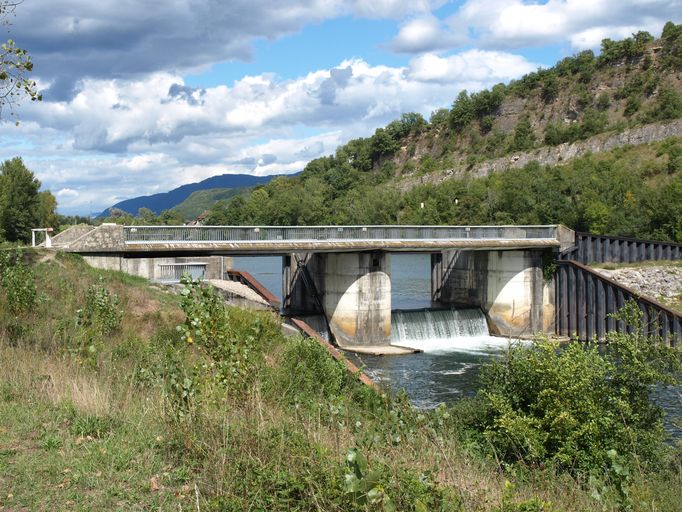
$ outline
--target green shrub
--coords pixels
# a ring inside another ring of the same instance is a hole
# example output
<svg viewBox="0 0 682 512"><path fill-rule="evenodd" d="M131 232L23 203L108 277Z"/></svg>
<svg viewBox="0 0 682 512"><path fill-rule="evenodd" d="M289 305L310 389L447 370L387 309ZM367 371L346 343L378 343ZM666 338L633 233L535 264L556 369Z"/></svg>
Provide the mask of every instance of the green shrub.
<svg viewBox="0 0 682 512"><path fill-rule="evenodd" d="M629 117L636 113L639 109L641 105L641 102L638 97L633 95L628 97L626 103L624 111L625 116Z"/></svg>
<svg viewBox="0 0 682 512"><path fill-rule="evenodd" d="M209 363L205 367L212 381L229 390L232 396L237 396L245 391L254 379L257 368L261 365L263 356L262 349L265 341L273 335L272 329L261 317L252 315L246 320L242 311L227 308L223 299L212 287L204 285L186 276L181 280L184 285L182 292L182 308L187 317L183 325L178 326L183 341L188 345L193 345L209 358Z"/></svg>
<svg viewBox="0 0 682 512"><path fill-rule="evenodd" d="M37 293L35 283L35 277L30 267L23 262L23 253L19 250L13 252L3 251L0 255L0 284L4 292L7 303L8 310L14 315L29 312L35 304L37 299Z"/></svg>
<svg viewBox="0 0 682 512"><path fill-rule="evenodd" d="M100 276L98 282L90 286L86 293L84 306L77 311L77 319L79 324L84 326L93 327L97 332L103 336L110 334L115 331L120 327L122 316L122 311L119 307L120 303L119 297L115 294L111 294L104 284L104 279Z"/></svg>
<svg viewBox="0 0 682 512"><path fill-rule="evenodd" d="M344 384L346 369L342 364L332 358L325 348L320 345L316 340L309 338L290 340L283 350L281 362L276 380L279 394L290 403L313 401L323 399L332 399L340 395Z"/></svg>
<svg viewBox="0 0 682 512"><path fill-rule="evenodd" d="M522 151L530 149L535 145L536 138L532 127L529 118L526 116L519 121L515 128L509 150L512 151Z"/></svg>
<svg viewBox="0 0 682 512"><path fill-rule="evenodd" d="M631 334L609 333L608 350L602 353L597 346L585 346L576 342L563 347L544 338L536 339L531 347L513 345L504 359L487 367L477 399L482 404L474 421L501 460L511 463L517 461L533 465L553 463L560 469L576 473L607 470L611 465L610 449L631 458L637 457L642 464L653 463L660 453L664 432L662 425L662 410L650 402L649 391L655 383L670 384L675 382L674 374L682 368L680 352L644 335L640 311L634 303L629 303L618 316L634 328Z"/></svg>
<svg viewBox="0 0 682 512"><path fill-rule="evenodd" d="M666 86L661 88L658 92L656 100L650 111L646 114L645 119L650 122L656 121L676 119L682 117L682 94L672 87Z"/></svg>

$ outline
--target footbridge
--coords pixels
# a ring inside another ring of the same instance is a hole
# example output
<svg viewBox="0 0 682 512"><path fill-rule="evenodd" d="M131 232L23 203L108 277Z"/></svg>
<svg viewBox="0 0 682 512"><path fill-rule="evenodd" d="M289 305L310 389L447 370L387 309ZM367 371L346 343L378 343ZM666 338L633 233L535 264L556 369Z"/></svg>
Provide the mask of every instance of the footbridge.
<svg viewBox="0 0 682 512"><path fill-rule="evenodd" d="M576 233L560 225L524 226L299 226L283 227L261 226L125 226L105 224L96 228L83 226L69 230L51 238L52 249L80 253L92 266L118 270L159 280L184 272L210 279L229 279L229 255L273 255L282 257L282 309L285 314L298 315L317 313L325 315L337 343L345 348L389 345L391 336L391 254L397 252L419 252L431 254L431 299L435 304L477 306L486 313L492 332L508 336L554 331L554 305L553 289L543 276L543 265L574 245Z"/></svg>

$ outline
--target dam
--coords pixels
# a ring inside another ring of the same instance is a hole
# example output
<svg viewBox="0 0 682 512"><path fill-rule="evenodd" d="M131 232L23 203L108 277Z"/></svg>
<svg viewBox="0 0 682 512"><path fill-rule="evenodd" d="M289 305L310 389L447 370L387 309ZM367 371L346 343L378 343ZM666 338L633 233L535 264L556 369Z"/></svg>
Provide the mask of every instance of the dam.
<svg viewBox="0 0 682 512"><path fill-rule="evenodd" d="M151 278L186 267L197 273L198 257L259 255L280 256L282 260L282 312L288 315L324 314L337 345L350 350L390 345L392 328L391 279L391 254L400 253L430 254L431 301L442 305L475 307L483 310L494 335L515 336L554 331L553 289L543 278L543 263L574 244L575 233L560 225L526 226L302 226L280 227L257 226L127 226L104 224L71 233L67 231L51 238L52 249L80 253L92 266L125 271ZM226 269L222 259L206 262L205 278L223 278Z"/></svg>
<svg viewBox="0 0 682 512"><path fill-rule="evenodd" d="M177 278L181 272L208 279L226 279L225 256L277 256L281 258L282 313L292 316L323 314L336 343L344 349L362 351L370 347L390 346L394 327L391 298L391 255L412 253L429 255L431 302L445 308L478 308L484 313L490 334L512 338L529 337L538 333L557 334L584 340L601 340L607 331L632 329L610 317L627 301L634 300L641 309L648 334L654 334L673 344L682 337L682 316L668 308L595 274L586 264L593 262L641 261L645 259L678 259L682 253L680 244L576 233L562 225L444 226L132 226L105 224L98 226L77 226L50 238L51 249L79 253L94 267L118 270L152 279Z"/></svg>

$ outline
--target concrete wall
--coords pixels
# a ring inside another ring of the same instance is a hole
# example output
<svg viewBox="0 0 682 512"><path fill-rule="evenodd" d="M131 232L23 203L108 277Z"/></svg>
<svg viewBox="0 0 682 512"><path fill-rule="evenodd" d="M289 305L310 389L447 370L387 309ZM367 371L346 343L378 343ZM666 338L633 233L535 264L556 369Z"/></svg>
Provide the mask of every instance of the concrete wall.
<svg viewBox="0 0 682 512"><path fill-rule="evenodd" d="M322 309L315 298L319 284L323 286L323 282L313 283L314 287L310 286L301 274L301 267L305 267L311 277L318 276L318 282L324 273L319 267L325 263L320 254L306 253L293 253L282 258L282 310L285 315L294 316L317 314L322 314Z"/></svg>
<svg viewBox="0 0 682 512"><path fill-rule="evenodd" d="M391 326L391 302L390 257L387 253L325 253L311 255L305 258L298 254L299 259L306 267L329 323L331 331L338 345L345 348L351 348L361 346L381 346L390 344ZM313 291L299 271L296 271L296 255L284 260L283 282L284 312L290 314L308 314L320 312L313 295Z"/></svg>
<svg viewBox="0 0 682 512"><path fill-rule="evenodd" d="M95 268L120 271L133 275L146 278L152 280L159 278L159 265L195 262L203 262L207 264L206 269L205 279L222 279L221 271L231 268L232 262L231 258L218 256L200 257L136 258L138 257L126 257L116 253L99 253L97 254L84 254L83 256L86 262Z"/></svg>
<svg viewBox="0 0 682 512"><path fill-rule="evenodd" d="M554 306L553 287L544 282L542 268L542 251L536 250L524 251L448 251L432 256L432 299L437 302L459 305L480 306L487 316L491 332L505 336L527 336L540 332L554 332Z"/></svg>
<svg viewBox="0 0 682 512"><path fill-rule="evenodd" d="M85 253L90 252L97 253L106 252L125 251L125 246L123 232L123 226L114 224L105 223L90 231L87 235L80 238L69 244L69 249L74 252L78 252Z"/></svg>

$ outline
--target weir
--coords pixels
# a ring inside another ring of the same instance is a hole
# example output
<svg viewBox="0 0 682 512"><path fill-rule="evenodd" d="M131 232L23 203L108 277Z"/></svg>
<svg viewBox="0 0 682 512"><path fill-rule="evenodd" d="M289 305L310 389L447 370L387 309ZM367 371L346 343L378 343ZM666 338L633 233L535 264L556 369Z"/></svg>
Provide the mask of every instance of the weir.
<svg viewBox="0 0 682 512"><path fill-rule="evenodd" d="M282 257L282 312L292 315L324 314L331 333L339 346L353 350L390 346L393 331L391 295L391 254L396 252L431 253L432 300L439 305L480 308L487 317L492 333L513 337L553 331L553 290L542 281L543 254L555 255L574 244L574 233L563 226L325 226L299 227L219 226L129 226L103 225L71 236L53 237L55 249L81 253L94 266L136 273L145 269L146 278L155 275L155 260L164 258L165 269L172 269L186 263L199 263L198 257L218 257L243 255L273 255Z"/></svg>
<svg viewBox="0 0 682 512"><path fill-rule="evenodd" d="M447 341L459 338L466 338L488 336L489 332L485 316L481 310L477 308L454 310L436 310L432 309L412 310L396 310L392 312L392 324L391 343L398 345L412 345L427 341Z"/></svg>

